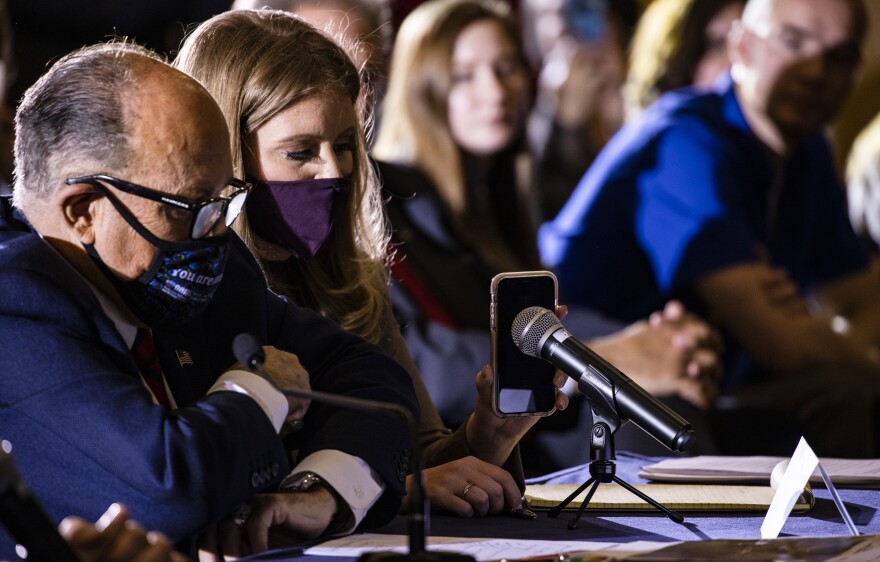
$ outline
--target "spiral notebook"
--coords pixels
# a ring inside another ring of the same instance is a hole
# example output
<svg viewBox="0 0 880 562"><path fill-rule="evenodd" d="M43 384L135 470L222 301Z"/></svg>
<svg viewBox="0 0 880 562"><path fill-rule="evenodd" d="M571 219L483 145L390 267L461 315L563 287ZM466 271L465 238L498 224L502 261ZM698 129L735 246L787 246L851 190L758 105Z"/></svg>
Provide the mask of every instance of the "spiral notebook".
<svg viewBox="0 0 880 562"><path fill-rule="evenodd" d="M639 484L634 487L670 509L682 512L767 512L776 490L769 486L694 484ZM600 484L586 511L655 511L655 508L618 484ZM578 484L562 485L530 485L526 487L525 497L532 508L551 508L557 505L577 489ZM798 513L808 512L814 505L816 500L808 486L796 503L793 512ZM589 489L588 487L567 506L566 511L579 508Z"/></svg>

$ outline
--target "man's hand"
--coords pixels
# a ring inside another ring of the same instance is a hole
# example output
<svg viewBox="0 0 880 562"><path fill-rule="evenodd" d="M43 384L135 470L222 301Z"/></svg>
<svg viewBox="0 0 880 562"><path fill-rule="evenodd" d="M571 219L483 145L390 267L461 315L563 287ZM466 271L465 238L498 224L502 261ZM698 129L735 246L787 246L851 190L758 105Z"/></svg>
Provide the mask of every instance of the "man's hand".
<svg viewBox="0 0 880 562"><path fill-rule="evenodd" d="M635 323L618 333L589 343L590 347L654 396L678 395L701 408L709 408L717 395L717 383L720 376L720 369L718 361L719 337L707 324L685 310L679 302L671 301L663 310L653 314L649 320Z"/></svg>
<svg viewBox="0 0 880 562"><path fill-rule="evenodd" d="M77 517L69 517L63 520L59 526L59 532L71 545L83 562L186 562L187 558L182 554L173 551L173 545L164 535L154 532L148 532L129 518L127 510L121 504L112 504L95 526Z"/></svg>
<svg viewBox="0 0 880 562"><path fill-rule="evenodd" d="M521 493L512 476L500 467L485 462L473 456L469 456L423 471L425 497L429 500L433 508L449 512L462 517L482 516L499 513L504 508L521 508ZM402 511L409 507L412 478L411 474L407 479L408 496L404 499Z"/></svg>
<svg viewBox="0 0 880 562"><path fill-rule="evenodd" d="M263 346L265 357L264 367L265 373L279 389L291 388L289 389L311 390L309 375L305 368L301 365L296 355L270 346ZM299 421L303 419L310 403L309 399L297 398L287 396L289 410L286 422ZM233 368L249 370L238 364Z"/></svg>
<svg viewBox="0 0 880 562"><path fill-rule="evenodd" d="M468 446L472 454L486 462L499 466L505 462L522 436L538 422L539 416L510 417L502 418L494 414L491 407L494 377L494 372L491 366L487 365L476 376L475 384L477 391L476 409L467 421L466 433ZM557 410L566 410L570 399L560 390L568 378L563 372L557 370L552 383L557 387L555 405Z"/></svg>
<svg viewBox="0 0 880 562"><path fill-rule="evenodd" d="M224 554L241 556L262 552L269 549L292 545L304 540L316 538L324 532L332 520L337 508L336 500L329 490L321 484L306 491L298 492L282 492L256 495L248 504L250 513L245 520L236 522L234 517L228 518L217 527Z"/></svg>

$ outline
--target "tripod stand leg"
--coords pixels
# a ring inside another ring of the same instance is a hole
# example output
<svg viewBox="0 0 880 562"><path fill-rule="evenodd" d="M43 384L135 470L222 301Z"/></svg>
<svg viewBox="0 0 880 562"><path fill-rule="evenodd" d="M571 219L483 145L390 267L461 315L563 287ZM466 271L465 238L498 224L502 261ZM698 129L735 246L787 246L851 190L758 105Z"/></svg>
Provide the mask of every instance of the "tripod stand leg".
<svg viewBox="0 0 880 562"><path fill-rule="evenodd" d="M665 514L673 521L680 524L684 522L684 519L682 515L666 507L637 489L631 485L615 475L613 478L614 482L622 486L629 491L651 505Z"/></svg>
<svg viewBox="0 0 880 562"><path fill-rule="evenodd" d="M590 479L594 481L589 492L582 503L577 512L571 519L568 524L568 529L572 530L577 528L582 515L592 498L600 483L599 479ZM589 480L584 486L590 482Z"/></svg>
<svg viewBox="0 0 880 562"><path fill-rule="evenodd" d="M560 512L578 495L588 486L596 480L595 478L590 478L579 487L571 494L560 503L552 508L548 512L548 517L553 518L557 517Z"/></svg>

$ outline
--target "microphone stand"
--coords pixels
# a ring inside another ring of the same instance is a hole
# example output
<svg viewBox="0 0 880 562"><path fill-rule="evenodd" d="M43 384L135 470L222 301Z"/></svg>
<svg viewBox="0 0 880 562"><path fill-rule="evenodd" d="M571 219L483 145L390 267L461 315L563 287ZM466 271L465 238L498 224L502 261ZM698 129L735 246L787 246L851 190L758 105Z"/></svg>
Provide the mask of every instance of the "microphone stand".
<svg viewBox="0 0 880 562"><path fill-rule="evenodd" d="M569 520L568 529L576 529L584 512L600 483L616 483L662 512L676 523L684 523L683 515L668 508L637 489L616 475L614 433L628 420L622 420L614 403L613 394L606 395L582 377L578 381L578 388L586 397L590 404L593 415L593 424L590 435L590 462L589 469L591 477L560 503L548 511L548 516L554 518L576 497L588 486L592 486L574 516Z"/></svg>
<svg viewBox="0 0 880 562"><path fill-rule="evenodd" d="M359 556L359 562L475 562L474 557L452 552L426 551L427 515L429 506L424 496L422 477L422 458L421 449L418 439L418 426L410 412L405 408L397 404L339 395L318 391L278 387L264 369L265 356L255 336L248 334L238 334L233 343L234 355L239 362L255 371L281 393L287 396L312 400L330 405L372 413L392 414L401 417L407 426L412 444L411 462L413 466L413 478L410 492L409 538L409 552L405 554L394 552L370 552Z"/></svg>

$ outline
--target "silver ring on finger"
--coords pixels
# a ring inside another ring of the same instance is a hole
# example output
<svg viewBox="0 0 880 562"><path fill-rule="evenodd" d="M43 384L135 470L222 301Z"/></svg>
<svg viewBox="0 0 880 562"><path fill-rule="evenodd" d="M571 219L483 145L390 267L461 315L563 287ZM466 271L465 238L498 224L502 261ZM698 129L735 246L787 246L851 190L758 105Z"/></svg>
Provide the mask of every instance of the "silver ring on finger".
<svg viewBox="0 0 880 562"><path fill-rule="evenodd" d="M468 482L464 489L462 493L462 498L464 498L473 486L475 484Z"/></svg>

